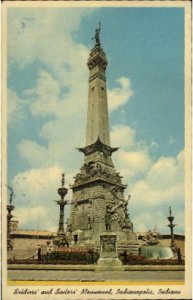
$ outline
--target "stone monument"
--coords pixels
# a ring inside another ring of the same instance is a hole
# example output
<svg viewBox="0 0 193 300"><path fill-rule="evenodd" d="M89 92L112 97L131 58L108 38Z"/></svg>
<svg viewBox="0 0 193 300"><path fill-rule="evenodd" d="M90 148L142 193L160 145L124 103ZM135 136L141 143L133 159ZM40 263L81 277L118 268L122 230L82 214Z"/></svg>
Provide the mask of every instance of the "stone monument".
<svg viewBox="0 0 193 300"><path fill-rule="evenodd" d="M100 257L98 261L97 260L97 265L95 269L95 271L115 271L115 270L119 271L123 271L125 269L122 265L122 263L118 257L117 244L117 234L111 231L111 224L113 220L116 216L117 212L115 207L111 206L108 204L106 208L105 221L106 228L106 232L103 232L100 236Z"/></svg>
<svg viewBox="0 0 193 300"><path fill-rule="evenodd" d="M137 238L133 231L133 225L130 219L127 208L128 200L124 198L124 192L126 185L122 183L122 178L115 168L112 159L112 154L119 149L111 146L110 143L108 112L107 101L106 76L107 58L101 46L100 36L101 26L99 25L94 36L95 44L91 51L87 64L89 71L88 104L86 132L86 142L84 147L77 149L84 154L84 161L79 171L74 178L74 182L71 186L72 192L72 206L70 220L73 239L77 243L79 243L79 231L81 234L81 241L86 240L88 236L94 245L99 244L100 234L106 230L105 216L107 206L116 207L117 212L116 216L111 223L112 231L116 233L118 242L128 241L136 243Z"/></svg>

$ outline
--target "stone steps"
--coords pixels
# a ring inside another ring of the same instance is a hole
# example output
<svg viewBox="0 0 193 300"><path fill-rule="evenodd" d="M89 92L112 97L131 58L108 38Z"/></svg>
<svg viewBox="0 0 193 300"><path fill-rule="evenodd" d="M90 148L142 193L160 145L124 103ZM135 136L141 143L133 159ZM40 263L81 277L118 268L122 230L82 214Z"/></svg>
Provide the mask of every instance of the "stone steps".
<svg viewBox="0 0 193 300"><path fill-rule="evenodd" d="M117 248L118 252L128 251L126 252L129 254L133 254L137 255L139 254L139 250L140 246L139 246L138 242L134 241L136 242L126 243L118 243Z"/></svg>

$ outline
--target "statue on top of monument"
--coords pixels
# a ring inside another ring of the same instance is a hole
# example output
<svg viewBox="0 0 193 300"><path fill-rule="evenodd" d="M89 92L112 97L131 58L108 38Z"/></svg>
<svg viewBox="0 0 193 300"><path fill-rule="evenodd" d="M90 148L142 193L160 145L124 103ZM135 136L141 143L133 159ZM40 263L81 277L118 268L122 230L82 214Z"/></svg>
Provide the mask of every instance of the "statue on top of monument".
<svg viewBox="0 0 193 300"><path fill-rule="evenodd" d="M14 192L13 188L7 185L7 187L10 191L9 200L9 204L12 204L14 193Z"/></svg>
<svg viewBox="0 0 193 300"><path fill-rule="evenodd" d="M116 207L112 206L114 205L108 204L107 203L105 217L105 221L106 231L111 231L111 223L113 220L113 216L115 215L116 211Z"/></svg>
<svg viewBox="0 0 193 300"><path fill-rule="evenodd" d="M100 46L100 35L99 37L101 28L101 22L98 23L98 28L96 28L95 32L95 36L92 38L90 39L94 40L94 38L96 42L96 46Z"/></svg>

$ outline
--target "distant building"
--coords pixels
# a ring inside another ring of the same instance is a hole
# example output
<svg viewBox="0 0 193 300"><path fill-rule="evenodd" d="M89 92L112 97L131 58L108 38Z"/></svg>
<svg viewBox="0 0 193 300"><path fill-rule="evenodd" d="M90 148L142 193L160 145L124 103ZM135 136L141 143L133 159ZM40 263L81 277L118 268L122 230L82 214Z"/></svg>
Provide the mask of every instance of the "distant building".
<svg viewBox="0 0 193 300"><path fill-rule="evenodd" d="M10 231L11 233L18 230L18 227L19 221L11 220L10 223Z"/></svg>
<svg viewBox="0 0 193 300"><path fill-rule="evenodd" d="M42 253L46 251L48 243L52 241L52 239L56 236L56 232L45 231L39 230L26 230L18 229L19 222L17 221L11 221L11 239L14 252L14 257L19 259L32 258L36 256L36 252L39 245L42 249Z"/></svg>

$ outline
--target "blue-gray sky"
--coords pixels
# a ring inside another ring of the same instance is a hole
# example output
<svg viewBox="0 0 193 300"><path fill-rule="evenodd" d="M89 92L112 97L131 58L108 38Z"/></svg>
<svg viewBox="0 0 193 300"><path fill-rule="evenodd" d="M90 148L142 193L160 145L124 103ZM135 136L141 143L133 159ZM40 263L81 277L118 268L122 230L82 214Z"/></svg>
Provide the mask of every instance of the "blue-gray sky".
<svg viewBox="0 0 193 300"><path fill-rule="evenodd" d="M124 177L124 183L128 184L127 194L131 194L130 215L136 231L152 229L156 226L159 231L168 233L167 223L168 207L172 206L176 219L178 233L184 233L184 177L183 173L184 137L184 8L121 8L8 8L8 15L8 173L8 181L15 189L15 215L20 222L20 228L28 228L53 230L57 228L58 210L53 201L57 198L56 190L60 182L60 173L64 171L66 175L67 186L72 182L83 160L82 155L74 148L84 145L86 118L88 82L88 72L86 64L90 50L93 45L91 38L99 21L102 23L101 38L102 46L108 58L107 81L112 146L119 146L120 150L114 156L115 166Z"/></svg>

